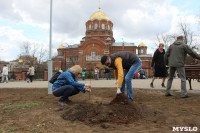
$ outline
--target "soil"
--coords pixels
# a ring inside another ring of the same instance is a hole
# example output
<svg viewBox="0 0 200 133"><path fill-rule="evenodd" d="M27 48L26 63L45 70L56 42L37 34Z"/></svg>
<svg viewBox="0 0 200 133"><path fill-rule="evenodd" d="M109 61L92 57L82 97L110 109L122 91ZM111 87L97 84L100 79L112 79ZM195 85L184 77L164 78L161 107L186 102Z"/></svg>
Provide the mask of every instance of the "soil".
<svg viewBox="0 0 200 133"><path fill-rule="evenodd" d="M57 102L59 98L52 95L47 94L47 89L32 89L0 89L0 133L14 132L17 133L25 132L50 133L83 133L104 132L108 132L112 133L115 132L119 133L124 132L157 133L167 133L172 132L172 127L197 127L200 133L200 96L197 94L192 94L190 98L184 99L180 98L180 93L171 92L175 96L167 97L164 96L164 91L154 90L134 90L134 102L132 102L123 95L116 95L115 89L93 89L91 94L87 93L80 93L74 96L70 97L71 102L66 106L60 106Z"/></svg>

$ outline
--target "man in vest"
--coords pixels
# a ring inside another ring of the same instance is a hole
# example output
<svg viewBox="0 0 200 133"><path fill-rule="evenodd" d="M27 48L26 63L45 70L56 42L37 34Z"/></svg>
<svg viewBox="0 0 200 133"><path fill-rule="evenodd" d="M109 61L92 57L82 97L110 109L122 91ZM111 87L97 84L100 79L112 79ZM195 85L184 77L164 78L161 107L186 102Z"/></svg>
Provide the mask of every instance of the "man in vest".
<svg viewBox="0 0 200 133"><path fill-rule="evenodd" d="M101 58L101 62L102 64L114 69L114 71L115 79L118 80L117 93L118 94L123 93L124 95L125 89L125 83L127 86L127 96L132 102L133 100L132 83L133 82L131 82L139 68L142 66L142 63L138 56L130 52L119 52L117 53L112 54L109 56L104 56ZM124 73L123 71L124 69Z"/></svg>

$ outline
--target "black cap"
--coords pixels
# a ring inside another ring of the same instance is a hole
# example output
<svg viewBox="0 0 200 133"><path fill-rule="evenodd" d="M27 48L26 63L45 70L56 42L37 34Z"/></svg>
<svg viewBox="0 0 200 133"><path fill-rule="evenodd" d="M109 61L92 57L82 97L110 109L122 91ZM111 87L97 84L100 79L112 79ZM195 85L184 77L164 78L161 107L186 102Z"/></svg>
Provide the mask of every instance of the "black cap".
<svg viewBox="0 0 200 133"><path fill-rule="evenodd" d="M104 56L101 58L101 62L104 66L107 59L108 56Z"/></svg>

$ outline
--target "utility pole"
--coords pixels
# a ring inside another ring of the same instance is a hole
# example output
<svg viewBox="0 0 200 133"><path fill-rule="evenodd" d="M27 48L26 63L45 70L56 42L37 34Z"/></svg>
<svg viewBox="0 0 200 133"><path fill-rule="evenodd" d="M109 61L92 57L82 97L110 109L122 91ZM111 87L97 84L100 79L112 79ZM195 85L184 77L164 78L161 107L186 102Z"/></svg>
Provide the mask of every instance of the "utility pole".
<svg viewBox="0 0 200 133"><path fill-rule="evenodd" d="M48 67L48 82L52 76L52 57L51 53L52 45L52 1L54 0L50 0L50 29L49 44L49 52ZM52 94L52 93L51 89L52 91L52 85L49 81L48 83L48 94Z"/></svg>

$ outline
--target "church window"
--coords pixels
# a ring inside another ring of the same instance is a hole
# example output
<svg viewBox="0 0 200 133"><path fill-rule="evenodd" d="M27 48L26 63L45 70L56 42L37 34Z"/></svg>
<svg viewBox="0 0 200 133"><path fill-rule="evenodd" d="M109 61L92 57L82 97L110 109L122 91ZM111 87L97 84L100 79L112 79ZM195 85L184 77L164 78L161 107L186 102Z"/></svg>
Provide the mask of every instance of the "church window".
<svg viewBox="0 0 200 133"><path fill-rule="evenodd" d="M102 29L105 29L105 24L102 24Z"/></svg>
<svg viewBox="0 0 200 133"><path fill-rule="evenodd" d="M108 23L108 30L110 30L110 25Z"/></svg>
<svg viewBox="0 0 200 133"><path fill-rule="evenodd" d="M142 50L144 49L141 49L141 53L142 55L144 51Z"/></svg>
<svg viewBox="0 0 200 133"><path fill-rule="evenodd" d="M101 59L101 55L99 53L97 59L99 62Z"/></svg>
<svg viewBox="0 0 200 133"><path fill-rule="evenodd" d="M97 29L98 25L99 24L95 23L95 28L93 29Z"/></svg>
<svg viewBox="0 0 200 133"><path fill-rule="evenodd" d="M78 62L78 56L74 56L74 61L77 62Z"/></svg>
<svg viewBox="0 0 200 133"><path fill-rule="evenodd" d="M104 54L109 54L109 50L104 50Z"/></svg>
<svg viewBox="0 0 200 133"><path fill-rule="evenodd" d="M92 60L96 60L95 51L91 51Z"/></svg>
<svg viewBox="0 0 200 133"><path fill-rule="evenodd" d="M90 56L88 55L86 55L86 61L89 61L90 60Z"/></svg>
<svg viewBox="0 0 200 133"><path fill-rule="evenodd" d="M67 62L71 62L71 57L67 57Z"/></svg>
<svg viewBox="0 0 200 133"><path fill-rule="evenodd" d="M91 30L91 24L89 24L89 30Z"/></svg>

